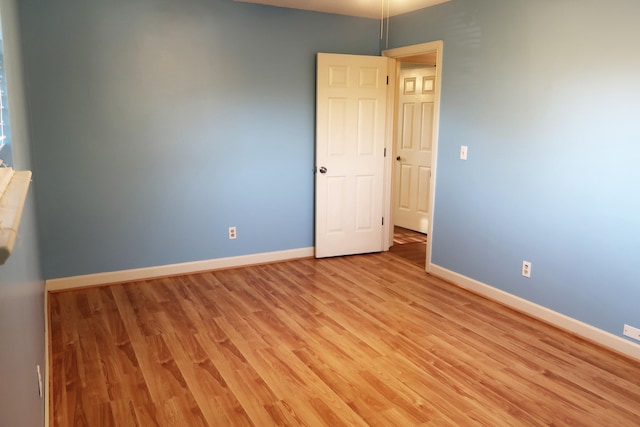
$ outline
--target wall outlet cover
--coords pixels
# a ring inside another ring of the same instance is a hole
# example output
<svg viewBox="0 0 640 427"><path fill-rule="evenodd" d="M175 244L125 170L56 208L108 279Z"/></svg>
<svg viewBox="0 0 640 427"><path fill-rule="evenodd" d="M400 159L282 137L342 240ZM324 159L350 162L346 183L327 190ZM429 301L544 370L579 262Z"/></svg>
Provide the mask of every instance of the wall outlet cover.
<svg viewBox="0 0 640 427"><path fill-rule="evenodd" d="M625 324L623 330L623 335L634 339L640 341L640 329Z"/></svg>

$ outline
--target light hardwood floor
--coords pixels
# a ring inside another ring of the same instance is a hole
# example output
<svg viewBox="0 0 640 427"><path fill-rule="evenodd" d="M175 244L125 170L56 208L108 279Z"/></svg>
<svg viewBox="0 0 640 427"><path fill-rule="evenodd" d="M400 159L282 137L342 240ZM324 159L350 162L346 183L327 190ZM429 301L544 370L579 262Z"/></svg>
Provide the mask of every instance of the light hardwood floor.
<svg viewBox="0 0 640 427"><path fill-rule="evenodd" d="M50 296L51 384L50 397L52 426L201 426L269 426L273 425L340 426L376 425L383 426L518 426L523 425L640 426L640 363L618 355L425 274L418 266L385 253L320 260L308 259L157 280L55 293Z"/></svg>
<svg viewBox="0 0 640 427"><path fill-rule="evenodd" d="M390 249L390 252L395 255L399 256L419 266L424 270L426 263L426 251L427 235L403 228L395 226L394 231L393 245Z"/></svg>
<svg viewBox="0 0 640 427"><path fill-rule="evenodd" d="M420 243L424 244L427 240L427 235L422 233L418 232L398 226L394 226L393 243L394 246L399 245L405 245L409 244Z"/></svg>

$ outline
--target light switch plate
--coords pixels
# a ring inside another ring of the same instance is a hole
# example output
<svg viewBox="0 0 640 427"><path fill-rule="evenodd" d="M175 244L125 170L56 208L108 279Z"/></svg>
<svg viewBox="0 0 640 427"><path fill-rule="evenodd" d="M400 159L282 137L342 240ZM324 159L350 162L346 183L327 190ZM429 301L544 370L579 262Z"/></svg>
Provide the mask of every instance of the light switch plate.
<svg viewBox="0 0 640 427"><path fill-rule="evenodd" d="M468 146L461 146L460 149L460 159L463 160L467 160Z"/></svg>

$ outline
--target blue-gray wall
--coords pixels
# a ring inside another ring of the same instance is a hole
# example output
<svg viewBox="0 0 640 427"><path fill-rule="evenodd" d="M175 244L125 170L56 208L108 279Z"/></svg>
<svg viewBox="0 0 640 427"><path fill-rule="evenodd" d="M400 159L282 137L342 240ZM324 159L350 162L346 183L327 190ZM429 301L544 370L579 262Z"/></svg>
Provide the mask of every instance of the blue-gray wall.
<svg viewBox="0 0 640 427"><path fill-rule="evenodd" d="M45 361L44 296L44 283L40 267L34 199L34 187L32 183L24 210L14 251L4 265L0 266L0 426L27 427L42 426L44 422L44 400L39 397L36 370L36 365L41 365L43 380L46 376ZM0 0L8 95L8 104L11 111L11 124L13 136L13 162L15 169L31 169L31 158L20 54L19 30L14 0Z"/></svg>
<svg viewBox="0 0 640 427"><path fill-rule="evenodd" d="M437 264L620 336L625 322L640 328L640 190L640 80L639 29L640 3L636 0L553 0L457 0L391 20L391 48L439 39L444 40L442 103L432 261ZM532 279L525 279L520 275L522 260L532 261ZM460 144L469 146L469 160L458 159Z"/></svg>
<svg viewBox="0 0 640 427"><path fill-rule="evenodd" d="M38 196L45 277L54 278L308 247L313 246L314 186L315 54L320 51L378 55L378 22L371 20L238 3L228 0L138 0L91 2L80 0L51 1L27 0L20 2L32 119L36 169L40 179ZM228 226L237 226L238 240L230 241L227 237Z"/></svg>
<svg viewBox="0 0 640 427"><path fill-rule="evenodd" d="M44 301L44 286L39 263L33 197L30 195L25 206L20 227L20 239L6 263L0 267L0 425L21 427L42 426L44 419L44 399L39 398L36 366L40 364L43 382L46 378L45 351ZM14 150L19 145L17 137L14 141Z"/></svg>

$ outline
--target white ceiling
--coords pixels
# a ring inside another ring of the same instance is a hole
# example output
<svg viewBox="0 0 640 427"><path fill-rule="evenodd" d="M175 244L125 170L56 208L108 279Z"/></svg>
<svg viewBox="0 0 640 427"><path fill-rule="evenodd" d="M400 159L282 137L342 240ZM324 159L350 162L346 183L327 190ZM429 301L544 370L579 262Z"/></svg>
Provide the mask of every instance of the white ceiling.
<svg viewBox="0 0 640 427"><path fill-rule="evenodd" d="M413 11L449 1L450 0L233 0L239 2L252 3L297 9L354 16L377 19L381 18L383 4L384 6L384 16L393 16Z"/></svg>

